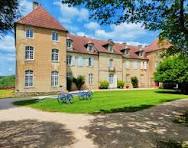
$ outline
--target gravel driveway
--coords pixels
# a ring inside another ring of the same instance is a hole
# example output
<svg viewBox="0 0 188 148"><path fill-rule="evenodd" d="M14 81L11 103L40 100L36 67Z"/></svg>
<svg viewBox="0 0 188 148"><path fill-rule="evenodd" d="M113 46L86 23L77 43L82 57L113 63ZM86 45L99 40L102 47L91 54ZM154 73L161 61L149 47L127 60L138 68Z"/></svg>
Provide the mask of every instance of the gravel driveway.
<svg viewBox="0 0 188 148"><path fill-rule="evenodd" d="M73 114L59 113L45 112L25 107L16 107L10 104L14 99L0 100L0 147L55 147L88 148L92 147L113 148L124 148L128 147L136 148L165 147L180 146L180 143L186 143L188 140L188 123L180 122L183 116L186 111L188 112L188 100L185 99L166 103L155 107L132 113L118 113L98 115Z"/></svg>

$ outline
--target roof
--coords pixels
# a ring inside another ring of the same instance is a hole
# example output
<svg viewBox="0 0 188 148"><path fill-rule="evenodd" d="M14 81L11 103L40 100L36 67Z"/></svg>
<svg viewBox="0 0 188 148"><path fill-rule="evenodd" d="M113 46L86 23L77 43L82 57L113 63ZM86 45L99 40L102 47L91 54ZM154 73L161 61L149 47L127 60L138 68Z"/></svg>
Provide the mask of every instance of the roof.
<svg viewBox="0 0 188 148"><path fill-rule="evenodd" d="M157 39L155 40L149 45L144 48L144 51L147 52L151 52L163 49L166 49L170 47L171 45L168 41L164 40L160 41L161 40Z"/></svg>
<svg viewBox="0 0 188 148"><path fill-rule="evenodd" d="M51 29L59 30L62 31L66 31L67 33L67 30L53 17L41 6L39 6L36 8L30 13L24 17L22 18L18 21L15 23L21 24L33 26L46 28Z"/></svg>
<svg viewBox="0 0 188 148"><path fill-rule="evenodd" d="M77 36L70 34L68 34L67 38L71 39L73 42L73 50L69 52L74 52L88 54L97 54L98 52L101 53L110 53L111 55L111 52L110 52L106 49L104 45L108 44L109 41L101 40L94 39L83 36ZM130 55L125 57L129 58L142 59L148 59L145 57L139 57L136 53L137 49L138 51L138 46L134 46L128 45L127 46L130 50ZM114 43L113 48L114 50L113 54L123 55L122 50L123 48L124 50L125 45L123 44L118 43ZM92 53L88 53L86 45L90 42L92 42L94 45L94 52Z"/></svg>

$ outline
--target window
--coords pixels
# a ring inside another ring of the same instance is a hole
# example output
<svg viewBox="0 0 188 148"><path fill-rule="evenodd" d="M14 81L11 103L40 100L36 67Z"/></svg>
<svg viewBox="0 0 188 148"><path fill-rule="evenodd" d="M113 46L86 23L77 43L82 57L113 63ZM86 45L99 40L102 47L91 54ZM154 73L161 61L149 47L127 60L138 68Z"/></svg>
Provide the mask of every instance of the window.
<svg viewBox="0 0 188 148"><path fill-rule="evenodd" d="M93 45L92 44L88 44L87 49L89 52L92 52L93 48Z"/></svg>
<svg viewBox="0 0 188 148"><path fill-rule="evenodd" d="M114 83L114 76L115 75L111 74L109 76L109 83L112 84Z"/></svg>
<svg viewBox="0 0 188 148"><path fill-rule="evenodd" d="M113 59L110 59L109 62L109 68L112 68L113 66Z"/></svg>
<svg viewBox="0 0 188 148"><path fill-rule="evenodd" d="M93 66L94 64L94 58L93 57L89 57L88 60L88 66Z"/></svg>
<svg viewBox="0 0 188 148"><path fill-rule="evenodd" d="M137 61L133 61L132 64L132 68L134 69L138 69L139 65L139 62Z"/></svg>
<svg viewBox="0 0 188 148"><path fill-rule="evenodd" d="M54 41L58 41L58 33L55 31L53 31L52 34L52 40Z"/></svg>
<svg viewBox="0 0 188 148"><path fill-rule="evenodd" d="M72 48L72 40L68 39L67 38L66 44L68 49Z"/></svg>
<svg viewBox="0 0 188 148"><path fill-rule="evenodd" d="M108 50L109 52L113 52L113 48L112 45L108 45Z"/></svg>
<svg viewBox="0 0 188 148"><path fill-rule="evenodd" d="M27 28L26 31L26 38L33 38L33 29L31 28Z"/></svg>
<svg viewBox="0 0 188 148"><path fill-rule="evenodd" d="M58 62L59 58L59 50L57 49L52 49L52 61L54 62Z"/></svg>
<svg viewBox="0 0 188 148"><path fill-rule="evenodd" d="M129 54L129 49L125 49L124 54L127 55Z"/></svg>
<svg viewBox="0 0 188 148"><path fill-rule="evenodd" d="M89 73L89 83L90 85L93 84L93 74L91 73Z"/></svg>
<svg viewBox="0 0 188 148"><path fill-rule="evenodd" d="M71 55L67 55L67 65L71 66L72 64L72 56Z"/></svg>
<svg viewBox="0 0 188 148"><path fill-rule="evenodd" d="M141 75L140 78L140 82L142 83L146 82L144 80L144 75Z"/></svg>
<svg viewBox="0 0 188 148"><path fill-rule="evenodd" d="M147 62L144 62L144 68L146 71L147 67Z"/></svg>
<svg viewBox="0 0 188 148"><path fill-rule="evenodd" d="M125 68L129 69L130 65L130 63L131 62L127 61L125 63Z"/></svg>
<svg viewBox="0 0 188 148"><path fill-rule="evenodd" d="M32 87L33 85L33 71L31 70L26 70L25 73L25 86L28 87Z"/></svg>
<svg viewBox="0 0 188 148"><path fill-rule="evenodd" d="M53 87L57 87L58 86L59 76L57 71L52 71L51 76L51 86Z"/></svg>
<svg viewBox="0 0 188 148"><path fill-rule="evenodd" d="M72 78L73 77L72 72L67 72L67 78Z"/></svg>
<svg viewBox="0 0 188 148"><path fill-rule="evenodd" d="M25 58L26 60L30 60L34 59L34 48L31 46L26 46L25 49Z"/></svg>
<svg viewBox="0 0 188 148"><path fill-rule="evenodd" d="M80 67L84 66L84 61L83 57L79 56L81 57L78 57L78 66L80 66Z"/></svg>
<svg viewBox="0 0 188 148"><path fill-rule="evenodd" d="M144 53L144 51L140 51L139 54L140 57L142 57Z"/></svg>

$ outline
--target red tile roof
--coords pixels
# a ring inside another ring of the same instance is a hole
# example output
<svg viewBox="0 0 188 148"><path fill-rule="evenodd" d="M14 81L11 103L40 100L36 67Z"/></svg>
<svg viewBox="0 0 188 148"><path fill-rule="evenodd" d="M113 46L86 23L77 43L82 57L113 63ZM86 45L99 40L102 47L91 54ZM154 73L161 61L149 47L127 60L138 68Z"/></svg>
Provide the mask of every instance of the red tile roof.
<svg viewBox="0 0 188 148"><path fill-rule="evenodd" d="M159 41L159 39L154 40L150 45L149 45L144 48L144 51L147 52L158 51L156 50L166 49L170 47L171 45L168 41L162 40L164 41Z"/></svg>
<svg viewBox="0 0 188 148"><path fill-rule="evenodd" d="M24 17L22 18L17 22L16 23L27 25L29 25L33 26L46 28L51 29L59 30L63 31L67 31L60 23L45 10L42 6L39 6L30 13Z"/></svg>
<svg viewBox="0 0 188 148"><path fill-rule="evenodd" d="M87 45L88 42L92 42L94 45L95 50L93 54L97 54L98 52L101 53L112 53L110 52L103 46L109 43L109 41L101 40L94 39L83 36L77 36L70 34L68 34L67 38L71 39L73 42L73 51L71 52L84 53L88 53L86 54L90 53L87 51L87 47L84 45ZM129 45L127 46L130 50L130 56L127 56L127 58L144 59L148 59L145 57L139 57L136 53L136 52L138 49L138 47L137 46L133 46ZM124 46L126 45L118 43L114 43L113 47L114 51L113 54L116 54L123 55L122 51L120 50L124 49Z"/></svg>

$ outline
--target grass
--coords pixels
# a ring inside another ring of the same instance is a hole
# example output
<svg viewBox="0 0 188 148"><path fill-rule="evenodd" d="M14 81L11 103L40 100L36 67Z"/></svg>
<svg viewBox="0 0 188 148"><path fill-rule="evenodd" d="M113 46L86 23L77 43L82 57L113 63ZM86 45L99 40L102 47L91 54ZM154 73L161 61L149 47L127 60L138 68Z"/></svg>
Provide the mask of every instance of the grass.
<svg viewBox="0 0 188 148"><path fill-rule="evenodd" d="M188 96L186 95L179 94L173 91L157 90L132 90L128 91L119 91L95 92L93 97L91 101L81 101L76 97L74 97L73 104L59 104L56 99L51 98L40 101L35 100L14 102L16 105L25 106L29 106L33 108L38 109L45 111L56 112L78 113L101 113L122 112L132 112L144 109L161 103L175 100L185 98L187 98Z"/></svg>
<svg viewBox="0 0 188 148"><path fill-rule="evenodd" d="M4 98L13 97L14 97L14 93L15 95L14 90L10 89L5 89L7 90L0 90L0 99Z"/></svg>

